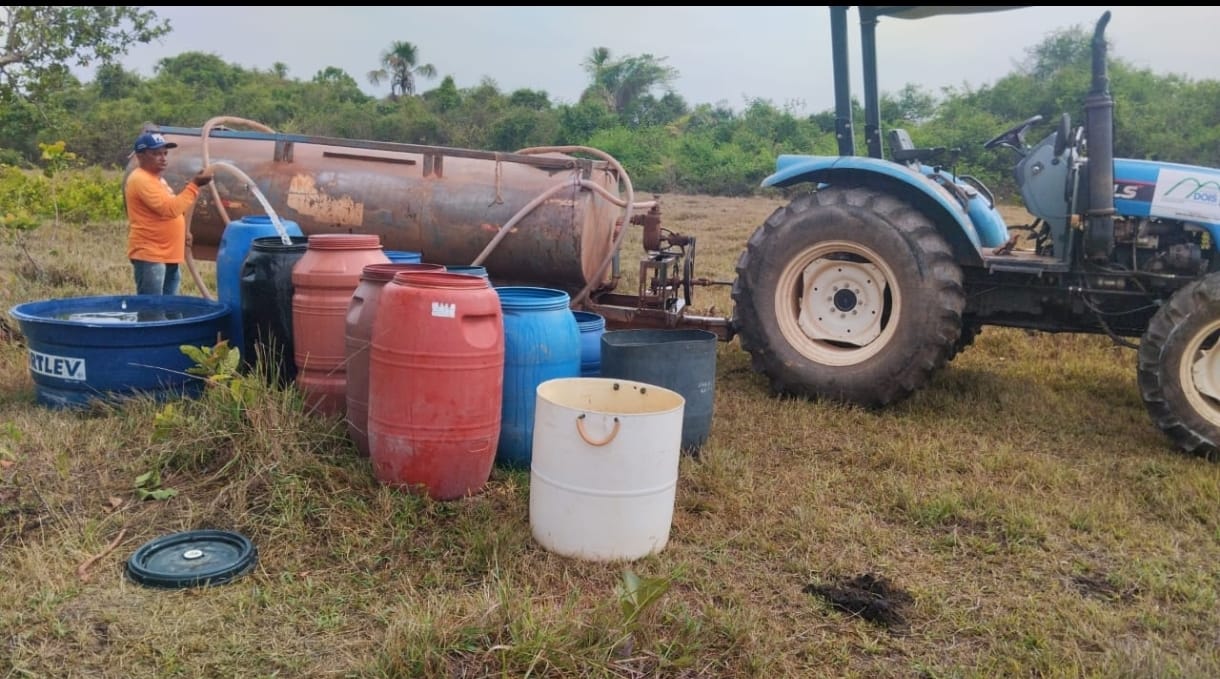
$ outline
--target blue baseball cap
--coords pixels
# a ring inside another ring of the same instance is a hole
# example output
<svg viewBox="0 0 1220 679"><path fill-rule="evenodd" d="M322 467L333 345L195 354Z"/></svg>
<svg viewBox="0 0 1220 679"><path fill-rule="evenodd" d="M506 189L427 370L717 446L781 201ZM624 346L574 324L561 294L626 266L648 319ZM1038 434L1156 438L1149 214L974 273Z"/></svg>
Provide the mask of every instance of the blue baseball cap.
<svg viewBox="0 0 1220 679"><path fill-rule="evenodd" d="M134 144L134 152L139 152L163 148L172 149L178 146L175 142L167 142L161 134L152 132L145 132L138 137Z"/></svg>

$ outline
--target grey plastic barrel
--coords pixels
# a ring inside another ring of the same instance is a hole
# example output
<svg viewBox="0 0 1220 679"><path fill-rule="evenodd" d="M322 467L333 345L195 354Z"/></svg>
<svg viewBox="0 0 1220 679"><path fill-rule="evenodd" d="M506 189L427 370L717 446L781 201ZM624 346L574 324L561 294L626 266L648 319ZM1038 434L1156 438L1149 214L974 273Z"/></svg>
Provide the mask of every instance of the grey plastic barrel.
<svg viewBox="0 0 1220 679"><path fill-rule="evenodd" d="M631 329L606 331L601 338L601 377L625 379L651 384L677 392L685 398L681 443L682 452L697 453L710 435L714 408L717 338L712 332L690 329Z"/></svg>

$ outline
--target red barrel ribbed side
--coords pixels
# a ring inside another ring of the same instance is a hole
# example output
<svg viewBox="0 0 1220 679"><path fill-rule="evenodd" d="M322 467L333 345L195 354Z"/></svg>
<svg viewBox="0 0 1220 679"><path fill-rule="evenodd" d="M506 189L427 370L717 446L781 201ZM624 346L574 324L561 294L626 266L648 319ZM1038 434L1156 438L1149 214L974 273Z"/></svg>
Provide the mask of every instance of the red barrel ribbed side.
<svg viewBox="0 0 1220 679"><path fill-rule="evenodd" d="M381 248L379 236L366 234L316 234L308 237L307 251L293 267L292 280L294 288L292 306L295 363L297 368L297 384L303 393L307 407L317 414L328 416L343 416L346 405L346 379L345 356L346 313L365 266L390 263Z"/></svg>
<svg viewBox="0 0 1220 679"><path fill-rule="evenodd" d="M361 274L360 281L351 298L345 322L346 408L345 416L348 434L362 456L368 457L369 449L367 428L370 342L373 321L377 312L382 289L398 272L445 271L444 265L407 262L392 262L388 264L375 264L366 266Z"/></svg>
<svg viewBox="0 0 1220 679"><path fill-rule="evenodd" d="M400 272L383 288L372 331L370 360L368 422L369 455L376 478L382 483L425 493L437 500L455 499L479 492L490 477L499 437L504 369L504 323L499 298L485 278L465 274L434 272Z"/></svg>

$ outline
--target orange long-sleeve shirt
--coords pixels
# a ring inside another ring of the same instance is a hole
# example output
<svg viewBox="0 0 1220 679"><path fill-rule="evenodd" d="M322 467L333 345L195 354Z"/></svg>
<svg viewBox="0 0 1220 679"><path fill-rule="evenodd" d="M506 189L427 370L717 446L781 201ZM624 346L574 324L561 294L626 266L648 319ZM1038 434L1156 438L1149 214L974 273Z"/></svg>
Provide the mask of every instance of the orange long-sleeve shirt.
<svg viewBox="0 0 1220 679"><path fill-rule="evenodd" d="M124 192L129 223L128 259L166 263L181 263L185 261L185 212L193 206L200 190L193 182L189 182L181 193L176 195L164 178L137 167L128 177L125 183Z"/></svg>

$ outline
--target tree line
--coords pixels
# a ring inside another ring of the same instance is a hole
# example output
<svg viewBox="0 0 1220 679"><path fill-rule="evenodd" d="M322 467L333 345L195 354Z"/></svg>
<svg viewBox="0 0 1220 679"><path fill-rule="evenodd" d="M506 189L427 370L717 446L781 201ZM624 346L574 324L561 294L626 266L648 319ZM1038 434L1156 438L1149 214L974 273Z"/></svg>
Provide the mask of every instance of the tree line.
<svg viewBox="0 0 1220 679"><path fill-rule="evenodd" d="M424 61L417 47L408 41L394 41L366 77L372 84L389 83L389 97L367 96L353 75L331 66L304 80L291 78L282 62L266 70L243 68L206 53L187 52L161 60L150 78L125 69L117 61L128 47L167 35L170 26L151 11L135 7L9 6L0 31L0 164L28 168L40 166L47 145L62 141L78 165L117 169L125 164L131 139L148 123L192 127L221 115L255 120L280 132L502 151L545 145L581 145L600 149L616 157L630 173L637 191L733 195L754 195L779 154L837 154L833 110L808 113L763 99L749 99L738 112L722 104L689 103L671 88L681 75L654 54L616 56L606 47L594 47L581 66L590 82L577 103L554 103L545 90L504 91L491 79L462 87L449 75L428 89L420 81L437 79L442 70ZM1033 139L1050 131L1062 112L1083 124L1083 101L1090 79L1090 31L1077 25L1048 33L1009 74L985 86L949 88L933 93L915 83L881 95L882 128L905 127L918 146L958 149L954 170L983 179L1002 199L1014 196L1011 155L982 150L982 141L1037 113L1048 122L1033 131ZM1140 70L1111 53L1109 74L1116 105L1115 153L1120 156L1215 166L1220 155L1220 82ZM95 66L93 80L80 81L68 65ZM863 129L862 111L856 110L856 131Z"/></svg>

